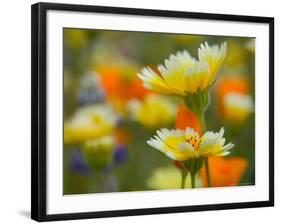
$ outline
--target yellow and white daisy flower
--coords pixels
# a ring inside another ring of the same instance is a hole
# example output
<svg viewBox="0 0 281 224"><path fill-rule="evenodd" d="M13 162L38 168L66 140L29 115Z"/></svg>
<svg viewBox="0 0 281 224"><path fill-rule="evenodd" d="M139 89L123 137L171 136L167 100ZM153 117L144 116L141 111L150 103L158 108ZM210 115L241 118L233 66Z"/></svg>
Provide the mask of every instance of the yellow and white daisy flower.
<svg viewBox="0 0 281 224"><path fill-rule="evenodd" d="M248 95L237 93L230 93L225 95L223 99L224 115L224 119L227 121L235 123L240 123L245 121L248 117L254 110L254 107L253 102L250 96Z"/></svg>
<svg viewBox="0 0 281 224"><path fill-rule="evenodd" d="M234 144L230 143L225 145L225 138L223 138L224 133L224 129L222 127L219 132L215 133L210 131L205 132L205 133L201 138L199 135L194 129L190 128L186 128L186 130L182 130L176 129L170 130L163 128L165 129L158 130L156 135L154 137L147 141L149 145L160 151L170 158L177 161L185 161L191 159L201 159L210 156L216 156L220 157L228 155L230 153L229 149L233 148Z"/></svg>
<svg viewBox="0 0 281 224"><path fill-rule="evenodd" d="M173 95L184 96L188 93L195 93L198 91L202 91L211 86L213 82L218 71L219 70L226 55L226 43L222 43L220 47L216 45L210 47L206 41L205 44L201 44L200 49L198 49L198 55L199 61L190 56L190 54L186 51L179 52L175 55L172 54L169 58L165 60L165 65L159 65L158 70L160 74L158 74L148 67L142 69L142 70L137 76L144 82L144 86L148 89L162 94L169 94Z"/></svg>
<svg viewBox="0 0 281 224"><path fill-rule="evenodd" d="M132 100L128 102L129 111L131 114L132 118L141 124L145 127L153 129L164 127L170 124L175 118L176 109L174 104L169 100L166 98L162 96L152 94L148 94L143 101L137 100Z"/></svg>
<svg viewBox="0 0 281 224"><path fill-rule="evenodd" d="M112 110L108 105L100 104L92 106L87 106L83 107L76 111L72 118L64 124L64 142L67 144L79 144L85 142L83 141L99 138L111 134L113 131L117 121L117 117Z"/></svg>
<svg viewBox="0 0 281 224"><path fill-rule="evenodd" d="M217 45L209 46L207 42L206 41L204 46L204 44L199 45L202 47L199 50L198 48L198 53L199 61L203 63L207 63L209 68L209 73L207 79L208 86L212 84L214 80L217 73L221 67L224 60L226 56L227 49L225 41L220 47Z"/></svg>

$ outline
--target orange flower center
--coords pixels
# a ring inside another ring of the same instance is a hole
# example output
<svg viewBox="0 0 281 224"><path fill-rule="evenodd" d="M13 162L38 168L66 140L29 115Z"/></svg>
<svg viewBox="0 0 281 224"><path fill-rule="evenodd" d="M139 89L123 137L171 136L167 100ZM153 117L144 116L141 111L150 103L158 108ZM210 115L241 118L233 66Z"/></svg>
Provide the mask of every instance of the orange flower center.
<svg viewBox="0 0 281 224"><path fill-rule="evenodd" d="M187 138L186 141L187 142L192 145L194 150L196 151L200 148L201 144L202 141L195 136L191 136Z"/></svg>

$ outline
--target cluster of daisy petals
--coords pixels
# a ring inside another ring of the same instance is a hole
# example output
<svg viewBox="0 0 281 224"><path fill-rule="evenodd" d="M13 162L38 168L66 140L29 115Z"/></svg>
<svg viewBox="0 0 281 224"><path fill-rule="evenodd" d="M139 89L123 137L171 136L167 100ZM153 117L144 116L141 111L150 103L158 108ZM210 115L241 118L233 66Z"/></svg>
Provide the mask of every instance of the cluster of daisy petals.
<svg viewBox="0 0 281 224"><path fill-rule="evenodd" d="M179 52L165 60L165 65L161 65L157 66L158 72L153 71L151 68L147 67L142 69L138 76L143 82L143 85L148 89L161 94L174 95L185 98L187 94L199 94L211 86L215 79L216 75L222 64L226 56L226 43L224 42L220 47L217 45L209 46L206 41L205 44L201 44L198 50L198 60L194 58L186 51ZM179 161L198 160L212 156L221 157L228 155L231 148L235 145L231 143L225 144L224 131L223 127L219 132L215 133L210 131L205 132L202 136L192 128L188 127L184 130L174 129L171 130L165 129L158 130L156 135L146 143L165 154L173 160Z"/></svg>
<svg viewBox="0 0 281 224"><path fill-rule="evenodd" d="M148 89L154 91L161 94L168 94L173 95L184 96L188 93L195 93L198 91L202 91L208 87L213 83L214 79L224 60L226 55L226 43L224 42L220 47L216 45L210 47L206 41L205 44L201 44L200 48L198 50L198 61L194 58L185 50L181 52L177 52L176 55L170 55L169 59L166 59L164 65L157 66L158 72L153 71L150 67L146 67L142 69L138 76L144 83L142 84Z"/></svg>
<svg viewBox="0 0 281 224"><path fill-rule="evenodd" d="M149 145L165 154L170 158L174 160L181 161L185 161L191 159L205 158L211 156L223 157L229 154L229 150L235 145L231 143L225 144L224 131L222 127L219 132L215 133L210 131L205 132L205 133L201 138L198 133L191 128L187 128L184 130L174 129L176 130L170 130L163 128L165 129L158 130L156 135L154 137L147 141Z"/></svg>

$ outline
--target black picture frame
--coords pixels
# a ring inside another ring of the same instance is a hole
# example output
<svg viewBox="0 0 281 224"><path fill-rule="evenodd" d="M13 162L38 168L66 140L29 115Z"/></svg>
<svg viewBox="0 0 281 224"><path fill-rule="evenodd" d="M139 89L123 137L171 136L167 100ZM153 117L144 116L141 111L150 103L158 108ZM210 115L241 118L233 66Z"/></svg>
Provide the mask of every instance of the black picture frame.
<svg viewBox="0 0 281 224"><path fill-rule="evenodd" d="M177 11L171 11L143 9L81 5L46 3L38 3L32 5L32 9L31 26L32 24L31 36L32 46L31 51L32 67L31 65L32 81L32 87L31 92L32 98L31 113L32 136L31 173L32 177L31 184L31 218L38 221L47 221L77 219L124 216L169 213L185 212L228 209L247 208L274 206L274 18L268 17L262 17L201 13ZM223 21L248 22L269 24L269 116L269 184L269 200L265 201L261 201L237 203L215 204L188 206L149 208L144 208L125 210L104 211L94 212L59 214L54 214L50 215L46 213L46 150L47 141L46 134L46 122L47 116L46 111L47 107L46 102L46 40L46 14L48 10L57 10L93 13L105 13L131 15L139 15L144 16L186 18L201 19Z"/></svg>

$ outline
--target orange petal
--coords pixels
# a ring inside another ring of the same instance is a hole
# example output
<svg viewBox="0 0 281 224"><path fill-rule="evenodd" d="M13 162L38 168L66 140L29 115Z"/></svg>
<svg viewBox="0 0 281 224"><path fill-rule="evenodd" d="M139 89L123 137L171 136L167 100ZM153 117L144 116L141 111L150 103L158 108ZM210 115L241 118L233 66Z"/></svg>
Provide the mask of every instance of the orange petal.
<svg viewBox="0 0 281 224"><path fill-rule="evenodd" d="M129 143L131 137L129 132L124 128L117 128L115 131L114 135L116 140L118 144L124 144L124 145L128 144L128 141Z"/></svg>
<svg viewBox="0 0 281 224"><path fill-rule="evenodd" d="M220 157L209 157L209 165L211 181L213 187L232 186L237 186L246 169L248 165L248 164L247 160L238 157L234 157L229 159L227 159ZM203 187L207 187L207 180L205 168L204 166L201 171L203 183Z"/></svg>
<svg viewBox="0 0 281 224"><path fill-rule="evenodd" d="M128 97L132 99L132 98L143 99L149 92L148 90L144 88L142 81L137 79L138 80L133 80L129 86L128 87L126 94Z"/></svg>
<svg viewBox="0 0 281 224"><path fill-rule="evenodd" d="M235 76L231 75L233 76L228 76L221 79L216 86L216 94L218 106L218 109L219 115L223 117L224 115L223 100L225 95L231 93L235 93L248 94L250 89L249 82L246 78L239 76Z"/></svg>
<svg viewBox="0 0 281 224"><path fill-rule="evenodd" d="M123 77L121 73L122 72L121 70L117 68L109 67L110 68L105 68L101 69L98 71L101 75L101 81L102 85L105 90L108 97L111 98L115 99L128 100L134 98L142 99L149 91L144 88L143 85L142 81L138 79L136 75L134 74L131 75L130 79L127 79Z"/></svg>
<svg viewBox="0 0 281 224"><path fill-rule="evenodd" d="M101 81L102 85L106 92L107 96L111 97L118 96L122 90L122 83L120 77L120 75L118 71L113 69L102 69L104 70L100 71L101 75Z"/></svg>
<svg viewBox="0 0 281 224"><path fill-rule="evenodd" d="M192 128L200 134L200 125L199 121L194 113L184 106L183 105L179 105L181 106L178 106L177 111L176 121L176 125L175 125L177 129L186 129L186 127L188 127Z"/></svg>

